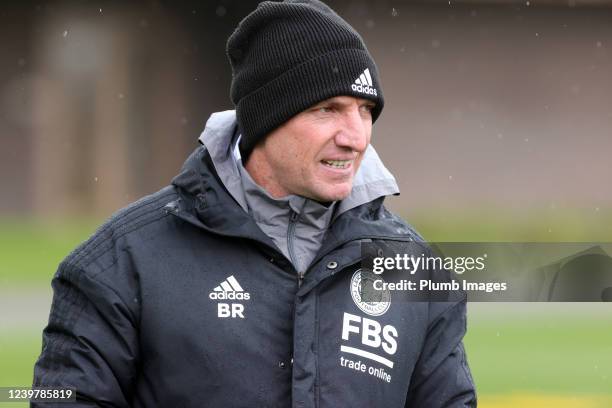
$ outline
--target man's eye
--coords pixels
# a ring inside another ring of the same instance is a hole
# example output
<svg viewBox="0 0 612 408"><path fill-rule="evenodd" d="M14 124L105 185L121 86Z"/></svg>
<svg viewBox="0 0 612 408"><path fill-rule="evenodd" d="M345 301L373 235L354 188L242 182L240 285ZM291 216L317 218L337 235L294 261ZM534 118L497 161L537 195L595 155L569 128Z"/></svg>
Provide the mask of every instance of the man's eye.
<svg viewBox="0 0 612 408"><path fill-rule="evenodd" d="M362 105L362 109L367 112L372 112L373 108L374 110L374 105L368 104L366 105Z"/></svg>
<svg viewBox="0 0 612 408"><path fill-rule="evenodd" d="M328 113L332 112L332 108L327 106L323 106L318 108L319 112L324 113Z"/></svg>

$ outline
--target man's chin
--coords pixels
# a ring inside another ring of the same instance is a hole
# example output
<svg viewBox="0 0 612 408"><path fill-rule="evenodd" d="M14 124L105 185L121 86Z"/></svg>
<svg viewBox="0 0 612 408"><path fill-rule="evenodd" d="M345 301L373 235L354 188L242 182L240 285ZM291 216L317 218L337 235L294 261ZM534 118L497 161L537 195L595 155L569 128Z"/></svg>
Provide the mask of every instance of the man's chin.
<svg viewBox="0 0 612 408"><path fill-rule="evenodd" d="M324 204L336 201L340 201L344 199L350 195L352 186L335 186L325 190L314 191L309 198Z"/></svg>

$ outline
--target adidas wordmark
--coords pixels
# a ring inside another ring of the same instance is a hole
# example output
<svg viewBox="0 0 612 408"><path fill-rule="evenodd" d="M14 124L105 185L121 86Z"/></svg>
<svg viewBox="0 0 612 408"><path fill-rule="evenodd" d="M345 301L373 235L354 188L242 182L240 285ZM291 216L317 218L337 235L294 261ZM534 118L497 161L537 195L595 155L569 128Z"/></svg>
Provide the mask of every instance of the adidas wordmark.
<svg viewBox="0 0 612 408"><path fill-rule="evenodd" d="M211 293L210 291L209 298L213 300L250 300L250 294L244 290L238 282L233 275L232 275L227 278L218 286L214 288Z"/></svg>
<svg viewBox="0 0 612 408"><path fill-rule="evenodd" d="M363 93L377 96L377 90L371 86L373 86L372 80L369 68L366 68L355 81L352 85L353 92L354 91Z"/></svg>

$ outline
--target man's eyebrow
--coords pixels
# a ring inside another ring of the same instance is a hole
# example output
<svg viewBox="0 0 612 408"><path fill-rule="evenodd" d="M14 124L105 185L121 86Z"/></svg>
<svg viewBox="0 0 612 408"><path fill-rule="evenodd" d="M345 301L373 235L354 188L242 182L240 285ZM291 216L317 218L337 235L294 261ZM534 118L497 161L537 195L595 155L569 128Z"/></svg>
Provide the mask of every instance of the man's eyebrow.
<svg viewBox="0 0 612 408"><path fill-rule="evenodd" d="M314 106L317 106L315 107L324 106L329 106L339 108L346 107L352 105L352 103L350 102L345 102L333 99L330 99L322 101ZM363 105L376 106L376 105L377 104L372 101L368 100L364 100L359 102L359 105Z"/></svg>

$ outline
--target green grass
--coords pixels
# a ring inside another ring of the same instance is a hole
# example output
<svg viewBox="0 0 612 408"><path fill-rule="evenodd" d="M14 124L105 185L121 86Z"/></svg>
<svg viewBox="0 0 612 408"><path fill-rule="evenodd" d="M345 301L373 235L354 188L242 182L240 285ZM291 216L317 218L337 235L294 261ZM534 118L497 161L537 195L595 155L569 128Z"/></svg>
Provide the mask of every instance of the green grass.
<svg viewBox="0 0 612 408"><path fill-rule="evenodd" d="M33 329L29 330L24 330L12 331L8 333L4 332L0 333L0 387L30 387L33 379L33 370L34 364L40 353L42 338L42 330ZM9 403L5 402L0 404L1 408L8 408L27 407L28 403Z"/></svg>
<svg viewBox="0 0 612 408"><path fill-rule="evenodd" d="M612 208L559 209L523 211L480 208L476 209L435 209L408 211L402 212L403 217L417 229L428 241L435 242L455 241L462 242L612 242Z"/></svg>
<svg viewBox="0 0 612 408"><path fill-rule="evenodd" d="M0 285L5 286L17 286L48 285L58 265L65 256L81 242L88 238L96 228L96 222L92 220L63 222L38 222L31 220L0 220Z"/></svg>
<svg viewBox="0 0 612 408"><path fill-rule="evenodd" d="M521 393L578 395L585 394L603 394L612 395L612 313L590 317L577 314L569 316L560 313L543 316L524 316L508 314L501 314L498 319L481 317L477 314L468 315L469 327L465 341L469 362L480 394L494 394ZM532 304L533 310L542 309L542 305ZM490 307L481 303L481 307ZM550 308L550 304L544 306Z"/></svg>
<svg viewBox="0 0 612 408"><path fill-rule="evenodd" d="M28 386L32 384L33 368L34 364L41 350L42 332L34 329L28 330L20 330L0 334L0 359L2 366L0 373L0 386Z"/></svg>

